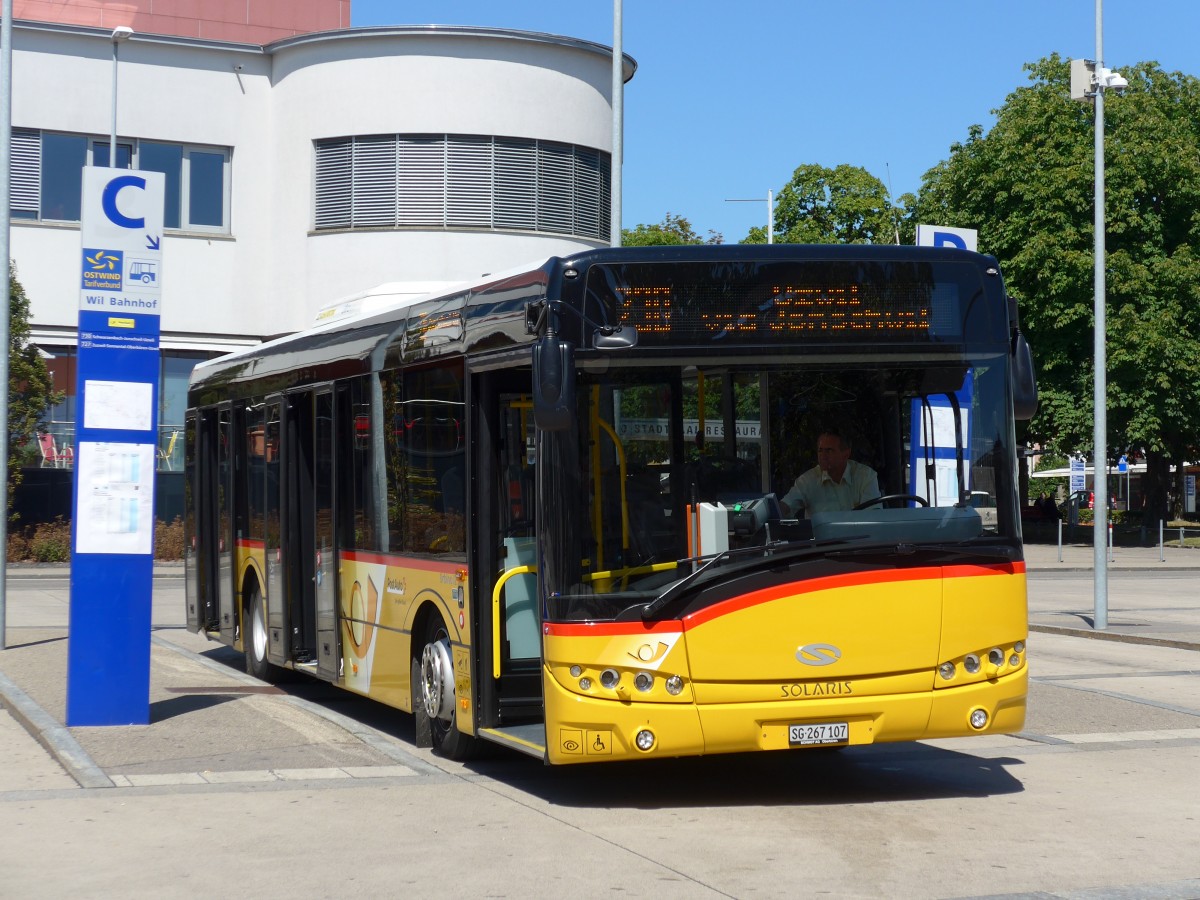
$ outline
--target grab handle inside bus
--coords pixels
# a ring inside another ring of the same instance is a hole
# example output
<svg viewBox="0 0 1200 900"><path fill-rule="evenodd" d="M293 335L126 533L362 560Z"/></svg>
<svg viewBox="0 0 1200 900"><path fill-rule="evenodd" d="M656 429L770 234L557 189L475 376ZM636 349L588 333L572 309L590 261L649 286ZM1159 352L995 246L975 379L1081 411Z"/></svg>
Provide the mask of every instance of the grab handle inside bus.
<svg viewBox="0 0 1200 900"><path fill-rule="evenodd" d="M575 417L575 379L574 346L569 341L561 340L552 333L546 333L534 344L532 353L534 415L536 426L540 429L548 431L565 430L573 426Z"/></svg>
<svg viewBox="0 0 1200 900"><path fill-rule="evenodd" d="M1015 419L1019 421L1028 421L1035 415L1038 404L1038 392L1035 372L1031 349L1023 334L1017 331L1013 345L1011 370L1014 412Z"/></svg>

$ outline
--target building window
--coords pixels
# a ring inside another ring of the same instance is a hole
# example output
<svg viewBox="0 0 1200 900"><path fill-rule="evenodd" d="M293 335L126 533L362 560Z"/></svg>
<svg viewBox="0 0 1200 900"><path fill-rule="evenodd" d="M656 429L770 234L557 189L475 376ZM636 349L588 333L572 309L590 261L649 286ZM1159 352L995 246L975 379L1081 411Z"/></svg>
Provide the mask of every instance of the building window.
<svg viewBox="0 0 1200 900"><path fill-rule="evenodd" d="M11 214L13 218L49 222L79 222L83 166L109 166L109 140L93 136L14 129L11 171ZM230 149L139 140L117 144L116 167L165 173L164 227L171 230L229 233Z"/></svg>
<svg viewBox="0 0 1200 900"><path fill-rule="evenodd" d="M607 241L610 237L611 156L594 148L532 139L461 135L416 135L394 134L334 138L315 141L315 229L392 228L473 228L528 231L564 234Z"/></svg>

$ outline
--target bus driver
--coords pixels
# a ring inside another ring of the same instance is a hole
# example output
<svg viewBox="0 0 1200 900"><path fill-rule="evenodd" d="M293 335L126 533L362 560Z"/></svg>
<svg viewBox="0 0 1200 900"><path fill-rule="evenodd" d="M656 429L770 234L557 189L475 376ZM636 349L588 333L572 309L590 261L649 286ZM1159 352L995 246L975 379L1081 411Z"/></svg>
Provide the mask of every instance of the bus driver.
<svg viewBox="0 0 1200 900"><path fill-rule="evenodd" d="M802 509L807 517L815 513L849 510L862 503L880 497L877 473L866 465L850 460L851 442L838 428L828 428L819 435L817 450L818 465L800 475L780 502L785 516L800 515Z"/></svg>

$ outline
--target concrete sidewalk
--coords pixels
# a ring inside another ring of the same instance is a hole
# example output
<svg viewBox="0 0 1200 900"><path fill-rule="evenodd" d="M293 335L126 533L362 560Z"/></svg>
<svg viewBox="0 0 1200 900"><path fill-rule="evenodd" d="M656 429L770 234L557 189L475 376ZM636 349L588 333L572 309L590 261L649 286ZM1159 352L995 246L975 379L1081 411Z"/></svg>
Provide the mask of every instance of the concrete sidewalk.
<svg viewBox="0 0 1200 900"><path fill-rule="evenodd" d="M441 761L390 734L242 674L239 654L184 630L183 567L156 565L152 611L150 725L113 727L65 727L69 568L49 566L11 566L7 584L7 649L0 651L0 705L0 791L244 783L262 785L274 782L334 778L383 778L437 774ZM1059 547L1033 544L1026 546L1031 630L1200 650L1200 549L1115 548L1109 568L1109 627L1098 631L1091 626L1093 548L1073 545Z"/></svg>

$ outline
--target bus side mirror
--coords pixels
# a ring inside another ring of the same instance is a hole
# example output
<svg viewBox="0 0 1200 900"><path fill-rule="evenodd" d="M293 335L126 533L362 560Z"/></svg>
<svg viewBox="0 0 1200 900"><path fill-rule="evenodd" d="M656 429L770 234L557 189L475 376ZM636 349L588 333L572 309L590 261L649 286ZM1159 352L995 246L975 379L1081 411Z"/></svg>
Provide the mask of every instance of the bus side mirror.
<svg viewBox="0 0 1200 900"><path fill-rule="evenodd" d="M1023 334L1017 332L1012 352L1011 376L1015 419L1019 421L1028 421L1035 415L1038 404L1038 394L1035 371L1030 347Z"/></svg>
<svg viewBox="0 0 1200 900"><path fill-rule="evenodd" d="M546 334L533 345L533 403L535 424L539 429L549 431L565 430L574 426L575 377L574 346L569 341L561 340L551 334Z"/></svg>

